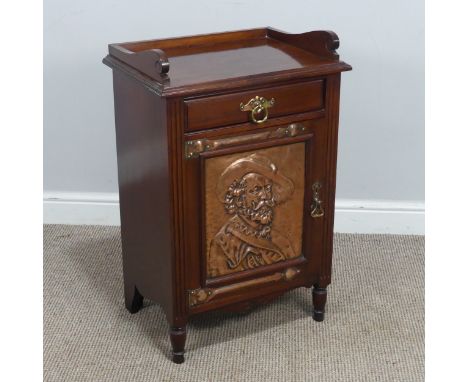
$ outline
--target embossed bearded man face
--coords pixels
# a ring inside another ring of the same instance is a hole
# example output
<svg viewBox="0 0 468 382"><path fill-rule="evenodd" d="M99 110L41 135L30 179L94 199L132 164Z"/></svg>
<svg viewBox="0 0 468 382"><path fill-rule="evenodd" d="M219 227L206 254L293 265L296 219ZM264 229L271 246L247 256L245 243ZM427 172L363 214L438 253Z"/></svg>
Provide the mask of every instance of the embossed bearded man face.
<svg viewBox="0 0 468 382"><path fill-rule="evenodd" d="M275 263L296 256L289 240L282 232L275 230L272 224L277 212L276 208L290 199L294 191L294 185L293 181L281 173L271 159L263 155L255 153L231 162L221 174L216 184L216 196L223 205L227 214L232 215L223 224L210 243L209 264L211 276L216 276ZM277 218L281 218L280 210Z"/></svg>
<svg viewBox="0 0 468 382"><path fill-rule="evenodd" d="M274 211L275 201L272 190L272 181L263 175L256 173L248 173L242 177L240 181L236 180L232 183L227 192L225 198L225 207L227 212L231 214L238 214L246 218L256 224L263 225L271 225L274 215Z"/></svg>

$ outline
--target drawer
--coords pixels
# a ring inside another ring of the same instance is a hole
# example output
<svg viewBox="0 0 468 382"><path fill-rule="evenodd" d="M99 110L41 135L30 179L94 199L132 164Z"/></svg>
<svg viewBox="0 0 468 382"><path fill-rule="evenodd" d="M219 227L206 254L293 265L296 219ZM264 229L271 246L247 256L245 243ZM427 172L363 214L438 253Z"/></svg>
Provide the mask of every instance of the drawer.
<svg viewBox="0 0 468 382"><path fill-rule="evenodd" d="M288 85L273 87L238 93L185 100L187 122L186 131L192 131L250 122L255 125L254 119L260 121L266 117L269 119L278 117L324 109L324 80L315 80ZM262 97L269 103L273 98L273 102L255 109L255 103L249 101L258 97ZM241 110L241 104L245 105L244 110Z"/></svg>

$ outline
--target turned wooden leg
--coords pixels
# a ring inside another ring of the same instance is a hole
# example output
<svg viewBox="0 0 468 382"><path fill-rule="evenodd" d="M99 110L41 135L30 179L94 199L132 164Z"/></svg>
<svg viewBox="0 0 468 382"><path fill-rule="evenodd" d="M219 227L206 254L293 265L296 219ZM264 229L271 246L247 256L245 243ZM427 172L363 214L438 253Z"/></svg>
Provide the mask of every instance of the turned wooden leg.
<svg viewBox="0 0 468 382"><path fill-rule="evenodd" d="M143 297L138 291L134 284L126 284L125 287L125 305L128 311L133 314L138 312L141 308L143 305Z"/></svg>
<svg viewBox="0 0 468 382"><path fill-rule="evenodd" d="M186 338L186 326L181 327L171 327L170 332L170 338L172 346L172 359L174 363L180 364L184 362L184 350Z"/></svg>
<svg viewBox="0 0 468 382"><path fill-rule="evenodd" d="M315 284L313 291L313 303L314 307L313 314L313 319L316 321L320 322L324 320L325 305L326 303L327 295L327 291L325 287L320 287L316 285Z"/></svg>

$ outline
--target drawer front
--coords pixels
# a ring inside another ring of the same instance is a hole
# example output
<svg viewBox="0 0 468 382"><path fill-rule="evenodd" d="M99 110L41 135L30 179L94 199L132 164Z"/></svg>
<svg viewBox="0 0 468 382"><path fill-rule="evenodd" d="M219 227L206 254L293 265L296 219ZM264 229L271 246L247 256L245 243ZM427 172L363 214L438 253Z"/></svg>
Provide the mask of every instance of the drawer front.
<svg viewBox="0 0 468 382"><path fill-rule="evenodd" d="M278 126L232 136L222 136L200 139L196 145L186 137L185 184L191 188L185 199L185 219L186 265L188 302L191 312L198 312L281 291L302 285L309 286L319 271L321 259L326 187L324 168L325 148L325 129L321 125L324 121L306 122Z"/></svg>
<svg viewBox="0 0 468 382"><path fill-rule="evenodd" d="M191 131L250 122L256 124L253 119L259 121L294 114L320 110L324 108L324 80L318 80L312 81L239 93L185 100L187 120L186 130ZM273 102L253 110L256 106L252 103L248 105L249 101L258 97L262 97L269 103L273 98ZM241 104L245 106L241 111Z"/></svg>

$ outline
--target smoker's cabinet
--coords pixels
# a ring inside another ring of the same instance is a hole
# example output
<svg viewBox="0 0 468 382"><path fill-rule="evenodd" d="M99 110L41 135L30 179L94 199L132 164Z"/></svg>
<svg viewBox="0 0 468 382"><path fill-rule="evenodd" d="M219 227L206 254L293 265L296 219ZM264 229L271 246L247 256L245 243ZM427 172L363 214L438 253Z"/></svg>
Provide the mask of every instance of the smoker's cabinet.
<svg viewBox="0 0 468 382"><path fill-rule="evenodd" d="M340 72L352 69L335 54L340 41L333 32L318 31L294 35L268 28L235 32L109 45L109 54L103 61L113 69L125 299L126 306L131 313L140 310L144 296L161 304L169 320L174 362L183 362L187 322L190 316L215 309L243 310L297 287L313 287L313 318L318 321L323 320L327 286L330 282L332 250L340 79Z"/></svg>

